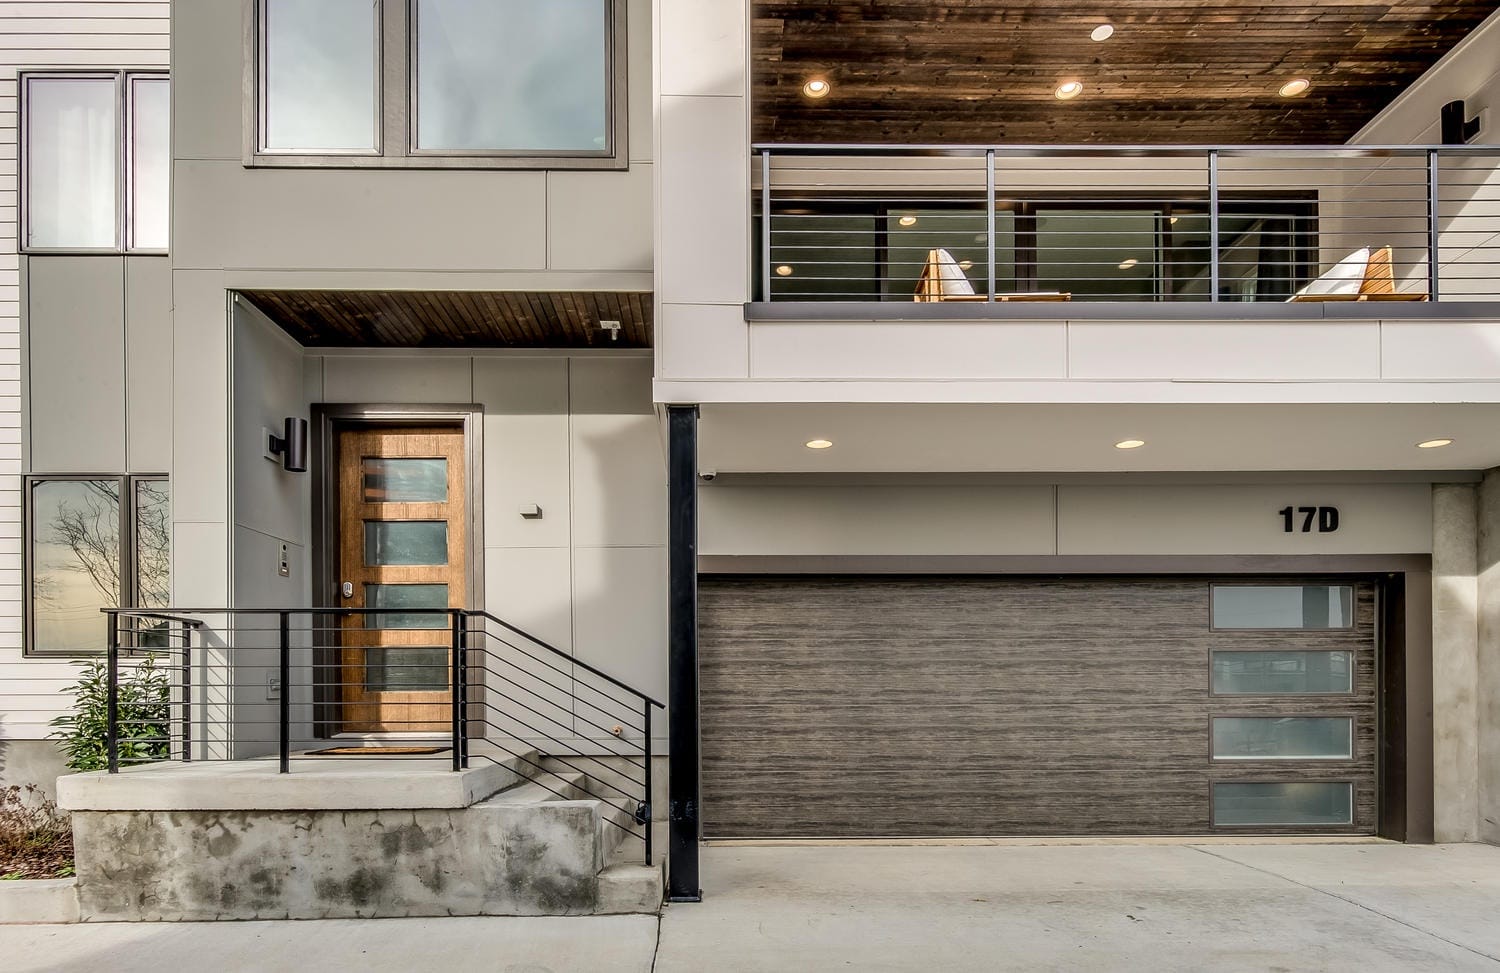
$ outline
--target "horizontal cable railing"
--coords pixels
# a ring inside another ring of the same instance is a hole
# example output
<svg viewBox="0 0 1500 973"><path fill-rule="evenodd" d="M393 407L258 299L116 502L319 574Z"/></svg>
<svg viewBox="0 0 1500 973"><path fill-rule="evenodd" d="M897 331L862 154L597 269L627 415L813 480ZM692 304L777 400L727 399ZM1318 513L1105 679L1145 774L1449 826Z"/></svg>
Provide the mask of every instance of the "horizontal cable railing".
<svg viewBox="0 0 1500 973"><path fill-rule="evenodd" d="M275 760L281 774L342 758L416 761L458 772L480 763L506 767L544 791L566 800L580 795L599 801L608 827L642 842L647 863L651 863L652 710L664 704L603 671L487 612L453 609L350 608L107 610L107 648L102 660L106 702L102 745L109 772L161 761Z"/></svg>
<svg viewBox="0 0 1500 973"><path fill-rule="evenodd" d="M1202 302L1206 303L1500 301L1500 146L931 146L757 145L752 194L757 231L758 301L887 302Z"/></svg>

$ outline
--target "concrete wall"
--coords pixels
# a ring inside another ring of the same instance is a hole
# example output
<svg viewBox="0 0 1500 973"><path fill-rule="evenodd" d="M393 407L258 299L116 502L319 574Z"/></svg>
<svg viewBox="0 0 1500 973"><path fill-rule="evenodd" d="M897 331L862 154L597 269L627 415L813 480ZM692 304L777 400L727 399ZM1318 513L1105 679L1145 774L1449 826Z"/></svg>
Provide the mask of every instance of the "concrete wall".
<svg viewBox="0 0 1500 973"><path fill-rule="evenodd" d="M1478 622L1475 685L1477 784L1477 836L1481 840L1500 844L1500 473L1490 471L1477 491L1477 522Z"/></svg>
<svg viewBox="0 0 1500 973"><path fill-rule="evenodd" d="M168 0L91 0L87 2L0 5L0 35L8 40L0 51L0 740L39 739L48 733L46 723L59 709L56 692L73 679L74 667L52 660L22 660L21 474L30 469L63 472L125 471L126 452L145 469L165 471L167 464L158 442L128 441L127 432L150 434L144 421L126 426L127 403L144 419L159 407L166 387L159 377L127 384L125 351L133 371L150 370L149 356L160 347L166 319L158 317L165 261L160 258L84 258L92 263L73 263L71 258L27 258L19 255L18 72L24 69L162 67L168 65ZM28 354L22 329L29 310L35 340ZM40 295L44 306L27 309L23 292ZM23 354L40 370L27 382ZM81 368L68 370L65 355L75 355ZM23 448L31 450L31 467L23 457ZM91 322L85 312L93 310L101 316ZM29 415L32 426L23 429L23 415ZM76 278L78 294L68 290ZM57 393L82 392L77 398ZM89 461L98 466L70 466Z"/></svg>
<svg viewBox="0 0 1500 973"><path fill-rule="evenodd" d="M1433 725L1434 833L1435 841L1474 841L1478 835L1479 751L1477 693L1479 682L1479 654L1476 487L1472 484L1439 484L1433 490Z"/></svg>

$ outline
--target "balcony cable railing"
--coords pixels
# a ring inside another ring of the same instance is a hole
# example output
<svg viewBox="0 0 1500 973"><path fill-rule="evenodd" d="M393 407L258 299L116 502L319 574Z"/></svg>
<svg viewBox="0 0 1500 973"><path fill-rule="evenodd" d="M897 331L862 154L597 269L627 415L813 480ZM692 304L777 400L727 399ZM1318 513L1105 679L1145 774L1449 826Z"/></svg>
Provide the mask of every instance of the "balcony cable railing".
<svg viewBox="0 0 1500 973"><path fill-rule="evenodd" d="M1066 146L938 145L910 146L758 144L753 191L759 301L908 302L1357 302L1500 301L1500 146Z"/></svg>

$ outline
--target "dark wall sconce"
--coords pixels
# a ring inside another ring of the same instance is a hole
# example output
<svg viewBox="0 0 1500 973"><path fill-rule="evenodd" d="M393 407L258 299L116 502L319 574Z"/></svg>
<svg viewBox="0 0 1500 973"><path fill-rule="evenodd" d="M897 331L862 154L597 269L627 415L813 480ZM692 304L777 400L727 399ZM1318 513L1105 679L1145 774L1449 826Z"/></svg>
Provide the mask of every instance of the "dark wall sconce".
<svg viewBox="0 0 1500 973"><path fill-rule="evenodd" d="M1441 110L1441 143L1447 145L1461 145L1469 143L1480 132L1481 122L1479 116L1472 119L1467 118L1465 103L1461 99L1444 104Z"/></svg>
<svg viewBox="0 0 1500 973"><path fill-rule="evenodd" d="M269 438L268 448L270 453L280 455L283 468L288 472L299 473L307 472L308 434L308 420L295 417L286 417L284 421L283 435L279 437L272 434Z"/></svg>

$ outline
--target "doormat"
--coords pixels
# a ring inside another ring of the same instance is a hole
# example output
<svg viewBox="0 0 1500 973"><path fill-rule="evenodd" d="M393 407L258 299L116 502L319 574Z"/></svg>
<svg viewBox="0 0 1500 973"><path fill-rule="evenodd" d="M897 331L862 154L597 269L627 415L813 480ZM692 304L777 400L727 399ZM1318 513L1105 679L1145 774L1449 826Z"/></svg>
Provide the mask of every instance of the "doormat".
<svg viewBox="0 0 1500 973"><path fill-rule="evenodd" d="M372 756L395 755L432 755L447 752L450 748L435 746L343 746L311 751L307 754L313 756Z"/></svg>

